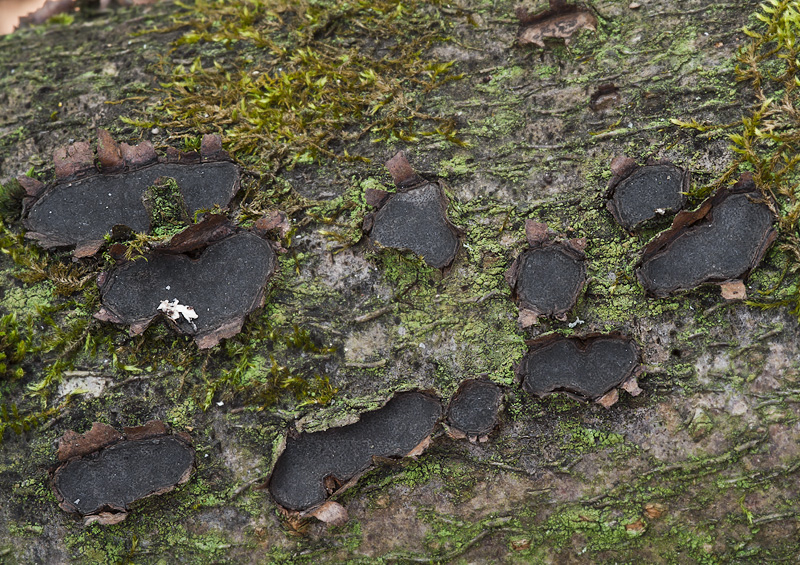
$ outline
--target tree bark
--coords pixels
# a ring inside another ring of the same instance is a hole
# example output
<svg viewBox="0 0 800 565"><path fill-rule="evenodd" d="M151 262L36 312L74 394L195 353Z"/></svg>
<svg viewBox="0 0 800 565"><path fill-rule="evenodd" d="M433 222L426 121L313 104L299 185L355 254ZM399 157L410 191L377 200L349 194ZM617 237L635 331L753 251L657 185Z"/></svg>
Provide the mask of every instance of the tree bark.
<svg viewBox="0 0 800 565"><path fill-rule="evenodd" d="M633 272L642 249L669 221L633 237L623 231L605 207L613 157L667 159L691 172L693 191L716 182L736 158L727 137L755 103L751 88L735 80L736 51L749 41L741 27L754 24L758 2L597 0L591 6L598 30L581 29L569 40L547 39L544 47L517 44L513 2L467 0L434 8L451 29L426 55L454 63L459 79L419 96L420 112L455 117L461 146L436 137L371 143L366 136L345 150L370 162L331 159L272 171L237 153L255 187L287 186L287 197L275 206L289 211L297 231L263 309L251 315L243 333L206 355L162 325L132 339L124 329L88 321L97 305L93 279L72 295L58 296L56 275L94 276L98 261L73 264L67 253L40 253L43 279L31 282L31 255L8 235L21 232L12 215L5 216L0 306L45 345L21 362L25 376L0 382L1 403L33 414L60 407L21 435L7 429L0 451L0 556L4 562L369 562L600 562L703 563L790 560L797 554L799 453L798 320L782 308L763 310L721 297L717 286L706 286L666 299L647 298ZM159 86L165 69L231 53L210 42L172 49L185 28L146 34L186 9L166 4L77 16L69 25L51 23L19 31L0 41L0 180L5 184L32 168L44 182L53 178L53 150L73 141L92 141L99 126L128 144L150 139L162 151L186 133L176 128L135 128L119 117L146 115L165 94ZM309 432L347 423L404 390L426 390L448 402L462 380L481 376L503 385L505 397L498 427L483 444L454 439L437 429L430 447L417 459L377 465L337 499L349 512L345 526L283 519L264 484L290 430ZM82 433L98 420L120 429L158 418L193 437L199 467L187 485L141 503L121 525L87 525L58 508L47 471L57 462L53 442L71 428ZM642 349L641 395L626 394L609 409L556 394L539 400L526 394L513 374L529 339L551 332L580 335L616 331L632 337ZM382 164L400 149L422 177L443 179L450 203L448 217L461 231L462 247L451 270L442 275L409 254L375 249L351 232L365 213L364 190L393 187ZM586 238L588 283L566 322L544 319L524 330L502 274L525 247L524 220L534 219L567 238ZM269 374L272 355L312 375L326 375L338 390L326 407L283 399L275 406L219 385L239 366L255 375ZM773 249L747 281L751 297L777 283L787 259ZM276 328L286 335L306 335L317 344L306 349L269 336ZM674 125L670 119L733 126L701 133ZM76 335L61 336L47 321L67 329L84 320ZM86 391L67 399L65 385ZM548 8L540 2L527 5L531 13Z"/></svg>

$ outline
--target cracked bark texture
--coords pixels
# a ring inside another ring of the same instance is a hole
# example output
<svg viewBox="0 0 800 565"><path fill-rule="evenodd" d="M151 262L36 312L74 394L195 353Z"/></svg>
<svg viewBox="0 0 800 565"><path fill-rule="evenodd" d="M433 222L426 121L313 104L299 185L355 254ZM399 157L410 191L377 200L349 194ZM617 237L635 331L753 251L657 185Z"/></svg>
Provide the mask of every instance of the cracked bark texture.
<svg viewBox="0 0 800 565"><path fill-rule="evenodd" d="M694 290L676 299L648 299L631 274L641 248L656 231L631 237L614 223L603 198L613 156L666 159L691 170L694 185L711 183L734 159L724 133L692 134L671 125L669 118L725 123L737 121L752 103L749 89L733 80L734 56L757 2L677 0L595 1L598 32L580 31L569 44L547 40L545 48L514 45L518 25L511 1L460 0L438 12L453 22L452 36L431 50L436 59L454 61L463 78L425 96L422 109L455 112L466 148L437 141L361 145L348 151L372 158L372 163L329 161L278 173L295 191L311 198L331 199L366 181L390 185L381 163L402 148L420 173L446 178L454 224L465 227L464 250L446 278L399 254L370 252L363 241L336 254L314 219L301 224L292 245L299 254L268 299L263 317L309 327L338 350L317 363L339 389L330 406L277 411L237 410L234 401L216 401L202 411L183 385L204 370L203 357L187 347L186 366L138 367L134 374L113 366L108 356L84 357L62 379L88 392L74 396L57 417L20 436L8 431L0 448L0 558L8 563L133 562L430 562L599 563L610 562L685 563L758 562L793 559L798 552L800 443L798 321L780 309L762 311L722 299L716 289ZM21 31L0 42L0 182L35 168L46 173L53 149L105 127L127 143L166 144L170 131L137 130L117 119L160 98L154 64L162 54L168 67L224 53L224 48L200 44L169 51L179 32L138 35L134 33L167 24L177 5L122 10ZM361 412L381 406L398 390L429 389L448 401L462 380L483 376L508 387L499 427L487 443L458 442L439 433L419 460L377 467L339 498L351 520L341 527L282 521L266 490L250 488L265 481L291 426L310 431L353 422ZM514 381L513 366L524 355L524 341L567 324L545 320L527 330L519 330L502 274L525 244L523 221L531 217L570 237L586 237L590 281L570 323L580 332L621 331L636 339L643 351L642 395L623 394L611 410L563 398L530 399ZM47 485L47 469L56 461L52 443L67 429L86 430L95 419L117 427L159 418L194 437L199 464L195 477L175 493L147 501L121 525L87 527L59 509ZM13 263L2 255L3 312L26 313L44 284L25 285L12 277ZM770 254L749 280L748 293L769 286L781 272ZM589 104L595 91L611 81L619 91L619 103L594 112ZM46 359L32 361L22 384L38 381ZM12 388L3 402L23 401L25 386ZM130 343L122 331L111 336L120 347ZM63 391L50 396L51 405L63 401ZM540 2L527 5L533 12L547 7ZM172 339L163 332L147 339Z"/></svg>

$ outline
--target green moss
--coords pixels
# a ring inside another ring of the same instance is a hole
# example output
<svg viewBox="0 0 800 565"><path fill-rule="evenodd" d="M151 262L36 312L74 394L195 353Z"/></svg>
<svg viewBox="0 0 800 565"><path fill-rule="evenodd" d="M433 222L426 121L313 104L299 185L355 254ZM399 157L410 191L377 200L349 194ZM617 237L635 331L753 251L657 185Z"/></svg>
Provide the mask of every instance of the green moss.
<svg viewBox="0 0 800 565"><path fill-rule="evenodd" d="M174 178L160 177L145 192L143 196L143 203L148 212L150 227L150 233L155 236L164 236L173 235L186 227L189 223L189 214L180 188Z"/></svg>
<svg viewBox="0 0 800 565"><path fill-rule="evenodd" d="M374 139L411 142L430 136L458 142L451 119L420 113L417 102L428 92L457 77L451 70L452 63L427 59L421 54L434 43L444 40L450 25L436 4L404 3L394 0L365 3L351 0L335 3L269 1L232 4L214 0L203 0L179 19L178 24L190 28L176 41L176 48L199 43L220 48L213 61L198 57L189 65L170 66L165 60L161 69L166 98L142 120L127 120L138 125L157 124L193 134L224 129L227 146L238 153L257 153L270 168L285 164L306 163L335 153L328 148L335 139L353 143L368 132ZM350 45L357 40L361 45L387 37L398 39L389 45L387 54L380 55ZM346 151L340 157L351 158Z"/></svg>

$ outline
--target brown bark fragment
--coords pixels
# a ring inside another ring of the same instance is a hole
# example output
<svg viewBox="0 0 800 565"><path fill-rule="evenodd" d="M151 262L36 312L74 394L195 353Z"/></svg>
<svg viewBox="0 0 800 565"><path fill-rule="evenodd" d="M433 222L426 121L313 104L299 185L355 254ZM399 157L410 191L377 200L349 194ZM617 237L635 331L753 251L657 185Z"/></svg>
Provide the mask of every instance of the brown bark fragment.
<svg viewBox="0 0 800 565"><path fill-rule="evenodd" d="M101 525L114 525L120 523L126 519L129 514L126 512L102 512L96 515L91 515L84 518L84 525L87 526L95 522Z"/></svg>
<svg viewBox="0 0 800 565"><path fill-rule="evenodd" d="M129 168L138 168L157 161L158 157L152 142L146 140L137 145L133 146L126 143L121 143L120 146L122 157Z"/></svg>
<svg viewBox="0 0 800 565"><path fill-rule="evenodd" d="M120 146L106 129L98 128L97 133L98 138L97 149L98 167L100 171L110 173L117 172L123 168L125 164Z"/></svg>
<svg viewBox="0 0 800 565"><path fill-rule="evenodd" d="M566 4L563 0L550 0L550 10L531 15L524 7L516 8L516 14L521 24L518 33L518 41L519 45L532 44L545 48L544 39L555 38L564 39L567 46L575 33L582 29L596 30L597 20L591 11L579 5Z"/></svg>
<svg viewBox="0 0 800 565"><path fill-rule="evenodd" d="M94 157L90 143L81 141L71 145L57 148L54 152L53 158L55 166L55 173L58 180L76 177L82 174L86 173L94 168Z"/></svg>
<svg viewBox="0 0 800 565"><path fill-rule="evenodd" d="M600 85L590 98L590 107L593 111L598 112L609 109L620 103L621 97L617 88L613 83L606 83Z"/></svg>
<svg viewBox="0 0 800 565"><path fill-rule="evenodd" d="M225 215L213 214L206 217L199 222L188 227L171 238L167 245L159 248L160 252L176 254L187 253L201 249L232 234L235 230Z"/></svg>
<svg viewBox="0 0 800 565"><path fill-rule="evenodd" d="M285 212L276 210L277 211L270 211L254 223L253 232L263 237L269 232L275 230L281 238L285 238L291 229L288 217Z"/></svg>
<svg viewBox="0 0 800 565"><path fill-rule="evenodd" d="M620 387L625 390L633 396L637 396L644 391L638 386L638 382L635 377L631 377L631 378L624 382Z"/></svg>
<svg viewBox="0 0 800 565"><path fill-rule="evenodd" d="M198 334L195 338L195 342L200 350L214 347L223 339L231 338L240 332L245 320L246 316L242 316L226 323L212 332L204 334Z"/></svg>
<svg viewBox="0 0 800 565"><path fill-rule="evenodd" d="M85 455L122 439L123 435L110 426L97 422L95 422L90 430L81 435L69 429L59 440L59 446L57 454L59 461L65 461L71 458Z"/></svg>
<svg viewBox="0 0 800 565"><path fill-rule="evenodd" d="M390 173L395 184L401 189L405 189L410 188L425 181L415 172L402 151L401 151L384 164Z"/></svg>
<svg viewBox="0 0 800 565"><path fill-rule="evenodd" d="M376 208L380 208L386 201L390 197L390 193L386 191L373 189L367 189L365 192L365 200L368 205Z"/></svg>
<svg viewBox="0 0 800 565"><path fill-rule="evenodd" d="M168 429L165 423L159 420L150 420L141 426L129 427L124 427L123 430L125 435L128 440L141 440L168 434Z"/></svg>
<svg viewBox="0 0 800 565"><path fill-rule="evenodd" d="M311 512L312 516L332 526L340 526L345 524L349 518L348 513L344 506L334 501L327 501L318 508Z"/></svg>
<svg viewBox="0 0 800 565"><path fill-rule="evenodd" d="M741 300L747 298L745 283L741 280L736 280L723 283L720 284L721 296L726 300L732 301L733 300Z"/></svg>
<svg viewBox="0 0 800 565"><path fill-rule="evenodd" d="M664 505L659 503L647 503L644 507L644 512L645 516L649 519L657 519L661 517L664 513L666 509Z"/></svg>
<svg viewBox="0 0 800 565"><path fill-rule="evenodd" d="M425 438L410 451L406 456L408 457L415 458L422 454L430 446L432 439L430 435Z"/></svg>
<svg viewBox="0 0 800 565"><path fill-rule="evenodd" d="M618 389L616 387L595 401L602 406L607 409L616 404L619 399L619 394Z"/></svg>
<svg viewBox="0 0 800 565"><path fill-rule="evenodd" d="M227 159L229 158L228 153L222 149L222 138L217 134L206 134L202 137L200 154L203 161L215 161Z"/></svg>
<svg viewBox="0 0 800 565"><path fill-rule="evenodd" d="M525 219L525 232L528 243L532 247L540 244L548 240L548 228L546 224L529 219Z"/></svg>
<svg viewBox="0 0 800 565"><path fill-rule="evenodd" d="M92 241L81 244L74 249L73 256L76 260L77 259L94 256L102 247L104 243L103 239L98 241Z"/></svg>
<svg viewBox="0 0 800 565"><path fill-rule="evenodd" d="M44 183L36 179L23 175L16 178L25 191L27 197L34 198L38 197L41 194L45 187Z"/></svg>

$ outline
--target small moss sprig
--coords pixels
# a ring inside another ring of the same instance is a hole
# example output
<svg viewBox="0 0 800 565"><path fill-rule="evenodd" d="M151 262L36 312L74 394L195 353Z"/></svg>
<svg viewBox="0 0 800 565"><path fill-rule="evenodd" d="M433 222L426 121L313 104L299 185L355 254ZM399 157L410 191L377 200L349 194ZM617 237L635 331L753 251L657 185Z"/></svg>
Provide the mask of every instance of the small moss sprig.
<svg viewBox="0 0 800 565"><path fill-rule="evenodd" d="M25 359L26 355L33 350L32 339L29 332L20 326L16 314L11 313L0 318L0 379L9 380L17 380L23 377L24 370L21 364Z"/></svg>
<svg viewBox="0 0 800 565"><path fill-rule="evenodd" d="M800 159L800 79L797 75L800 65L800 47L797 36L800 31L800 0L768 0L754 16L764 24L760 29L745 28L744 32L753 40L739 50L736 71L737 80L751 84L757 102L751 114L743 118L741 132L729 136L739 157L734 166L752 170L757 185L769 197L779 221L779 238L777 248L785 257L785 269L778 289L772 289L763 294L775 294L778 298L773 302L749 301L749 304L764 308L787 305L795 316L800 317L800 293L798 285L800 274L800 235L797 230L800 217L800 175L797 170Z"/></svg>
<svg viewBox="0 0 800 565"><path fill-rule="evenodd" d="M326 357L336 352L333 346L321 346L315 343L309 331L294 324L291 331L272 328L268 324L258 329L258 335L250 335L246 343L236 340L229 340L223 345L223 349L229 358L235 359L231 369L224 369L213 379L206 377L208 360L203 369L204 382L200 389L200 405L205 410L210 407L215 398L219 397L224 401L237 400L247 406L269 407L274 405L289 395L294 397L296 408L314 404L324 405L330 403L338 389L330 383L329 378L314 371L306 366L294 367L298 351L317 357ZM262 358L263 349L256 344L260 341L269 342L275 351L266 359Z"/></svg>

